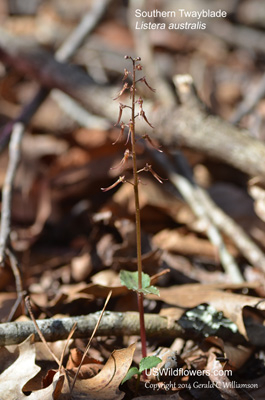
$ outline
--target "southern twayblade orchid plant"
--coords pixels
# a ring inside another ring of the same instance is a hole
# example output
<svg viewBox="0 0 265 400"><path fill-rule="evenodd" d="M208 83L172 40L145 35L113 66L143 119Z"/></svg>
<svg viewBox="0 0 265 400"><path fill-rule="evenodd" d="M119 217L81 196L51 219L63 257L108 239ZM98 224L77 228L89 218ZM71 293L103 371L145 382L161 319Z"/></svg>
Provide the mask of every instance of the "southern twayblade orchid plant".
<svg viewBox="0 0 265 400"><path fill-rule="evenodd" d="M121 271L120 276L121 282L129 289L137 292L140 323L140 330L142 349L142 354L143 358L147 356L146 345L146 336L144 320L143 295L150 293L159 295L158 289L151 285L151 281L149 275L143 273L142 262L141 237L141 224L139 198L139 174L142 172L149 172L157 179L159 183L163 183L161 178L153 169L151 165L147 163L144 167L138 170L137 165L136 138L136 121L139 117L147 123L152 128L154 128L147 118L146 114L143 108L144 100L140 97L136 99L136 84L141 83L145 84L151 91L156 92L148 83L145 76L136 80L136 73L142 70L141 61L140 57L134 58L125 55L125 59L131 60L132 64L132 71L125 69L123 79L124 85L114 100L118 99L128 90L130 94L130 106L119 102L119 112L117 121L114 126L120 126L120 133L117 139L113 144L117 143L126 131L127 135L125 146L127 146L122 159L119 164L111 169L123 169L126 165L128 158L132 160L133 168L133 182L128 182L133 185L134 190L135 208L136 230L137 260L138 272ZM113 184L106 188L101 188L104 192L112 189L121 183L127 182L123 173ZM123 110L127 108L131 110L131 116L127 124L122 121ZM155 146L153 142L149 136L146 134L141 137L146 140L152 147L161 152L161 150Z"/></svg>

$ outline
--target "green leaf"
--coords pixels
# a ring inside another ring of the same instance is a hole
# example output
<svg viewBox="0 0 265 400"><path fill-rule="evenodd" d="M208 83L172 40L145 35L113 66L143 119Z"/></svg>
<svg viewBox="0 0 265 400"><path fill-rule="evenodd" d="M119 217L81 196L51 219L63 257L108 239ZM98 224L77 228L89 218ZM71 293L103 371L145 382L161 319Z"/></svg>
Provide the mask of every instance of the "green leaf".
<svg viewBox="0 0 265 400"><path fill-rule="evenodd" d="M132 272L124 270L121 270L120 273L120 280L122 285L126 286L129 290L133 290L136 291L138 290L138 272ZM144 289L150 287L150 277L148 274L142 273L142 288Z"/></svg>
<svg viewBox="0 0 265 400"><path fill-rule="evenodd" d="M142 288L144 289L149 287L150 285L151 280L149 275L144 273L142 273Z"/></svg>
<svg viewBox="0 0 265 400"><path fill-rule="evenodd" d="M160 296L159 290L154 286L149 286L149 287L138 290L136 291L141 292L145 295L150 294L154 294Z"/></svg>
<svg viewBox="0 0 265 400"><path fill-rule="evenodd" d="M157 366L162 361L159 357L153 356L149 356L144 358L140 361L139 367L139 371L140 373L145 370L148 369L150 369Z"/></svg>
<svg viewBox="0 0 265 400"><path fill-rule="evenodd" d="M121 270L119 275L120 277L121 284L125 286L130 290L137 290L138 288L138 272L132 272L124 270Z"/></svg>
<svg viewBox="0 0 265 400"><path fill-rule="evenodd" d="M121 384L125 383L126 381L130 379L135 375L137 374L138 376L140 373L137 367L132 367L132 369L131 367L122 381Z"/></svg>

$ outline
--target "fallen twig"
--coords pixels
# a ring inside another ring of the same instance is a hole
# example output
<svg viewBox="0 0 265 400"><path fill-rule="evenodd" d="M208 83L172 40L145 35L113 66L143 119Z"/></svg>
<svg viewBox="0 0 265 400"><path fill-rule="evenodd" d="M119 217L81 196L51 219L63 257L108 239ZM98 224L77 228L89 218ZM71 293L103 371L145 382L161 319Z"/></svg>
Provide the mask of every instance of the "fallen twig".
<svg viewBox="0 0 265 400"><path fill-rule="evenodd" d="M100 312L84 316L41 320L35 320L46 341L51 342L67 339L75 322L76 324L76 329L72 338L86 338L91 335L100 316ZM161 316L156 314L145 314L146 332L148 338L153 337L162 340L168 338L202 339L202 333L196 327L195 323L193 330L186 330L172 317ZM95 336L132 336L139 335L140 331L139 324L139 314L136 312L117 312L105 311ZM31 334L35 334L35 341L40 341L40 338L32 321L19 321L0 324L0 346L22 343ZM264 328L261 323L256 324L254 319L254 323L246 321L246 327L249 340L249 345L264 346L265 342ZM242 335L229 333L229 342L246 345L246 341ZM218 330L218 335L225 340L228 340L227 333Z"/></svg>
<svg viewBox="0 0 265 400"><path fill-rule="evenodd" d="M46 340L51 342L66 339L74 323L77 322L76 330L73 336L75 338L86 338L91 335L99 318L100 312L85 316L81 316L56 319L36 320L38 326ZM139 314L136 312L128 312L126 313L105 311L96 333L97 336L108 336L139 335L140 330L139 325ZM35 341L40 341L40 338L32 321L19 321L0 324L0 346L19 343L26 339L30 334L35 333ZM146 331L149 337L156 336L161 338L170 337L182 337L185 331L175 322L165 317L162 317L155 314L145 314Z"/></svg>
<svg viewBox="0 0 265 400"><path fill-rule="evenodd" d="M16 123L13 128L9 149L9 162L7 172L6 174L2 192L2 210L1 214L0 237L0 265L3 266L5 251L10 236L11 222L11 211L12 189L16 171L20 160L20 149L21 139L24 131L24 127L22 123Z"/></svg>

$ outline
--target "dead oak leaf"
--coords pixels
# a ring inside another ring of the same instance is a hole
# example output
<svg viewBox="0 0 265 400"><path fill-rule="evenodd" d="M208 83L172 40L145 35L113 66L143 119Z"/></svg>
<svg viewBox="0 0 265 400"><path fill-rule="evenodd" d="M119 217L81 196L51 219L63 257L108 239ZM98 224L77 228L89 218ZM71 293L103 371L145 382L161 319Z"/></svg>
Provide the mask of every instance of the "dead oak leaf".
<svg viewBox="0 0 265 400"><path fill-rule="evenodd" d="M218 389L221 393L223 399L228 400L243 400L243 399L236 390L231 384L231 382L224 372L223 367L221 363L217 358L217 357L213 350L212 352L210 352L206 368L205 369L210 372L209 373L209 378L214 385L217 386Z"/></svg>
<svg viewBox="0 0 265 400"><path fill-rule="evenodd" d="M17 346L19 354L16 360L6 369L3 372L0 376L0 400L48 400L52 399L56 400L60 394L63 385L64 377L63 375L59 375L55 376L51 385L44 389L32 392L28 397L22 391L27 382L37 375L41 368L35 364L36 351L34 341L34 335L30 335L24 342Z"/></svg>
<svg viewBox="0 0 265 400"><path fill-rule="evenodd" d="M66 377L58 372L57 372L54 377L52 383L47 387L43 389L36 391L32 392L31 395L23 397L23 400L49 400L54 399L52 400L57 400L60 398L65 378Z"/></svg>
<svg viewBox="0 0 265 400"><path fill-rule="evenodd" d="M136 345L134 344L125 349L117 350L113 352L105 365L98 375L90 379L78 380L76 381L72 395L72 400L77 400L86 398L88 400L119 400L123 398L125 394L119 390L119 385L127 373L131 365Z"/></svg>
<svg viewBox="0 0 265 400"><path fill-rule="evenodd" d="M160 296L159 300L163 301L168 304L181 308L192 308L204 303L208 303L218 311L223 312L224 316L236 324L239 333L249 340L243 318L243 311L245 307L251 307L260 310L265 310L265 302L262 298L222 291L221 289L238 289L244 287L242 284L230 285L226 284L216 285L190 284L185 284L187 285L174 286L160 290ZM153 298L151 294L148 298ZM244 286L248 287L247 282ZM158 300L157 297L154 299Z"/></svg>
<svg viewBox="0 0 265 400"><path fill-rule="evenodd" d="M0 376L0 396L1 400L17 400L29 398L23 394L22 390L24 385L31 379L40 371L40 367L35 364L35 356L34 335L31 335L22 343L18 347L19 351L19 355L15 362L6 369L3 372Z"/></svg>

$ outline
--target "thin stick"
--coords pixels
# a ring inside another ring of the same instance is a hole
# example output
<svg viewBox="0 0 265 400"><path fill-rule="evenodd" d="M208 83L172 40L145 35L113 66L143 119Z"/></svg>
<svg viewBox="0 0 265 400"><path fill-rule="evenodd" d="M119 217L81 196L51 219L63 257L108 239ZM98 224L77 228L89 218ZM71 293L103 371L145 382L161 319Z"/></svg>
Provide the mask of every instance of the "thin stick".
<svg viewBox="0 0 265 400"><path fill-rule="evenodd" d="M69 342L73 335L76 329L77 323L75 322L70 331L64 346L63 350L61 354L59 368L59 370L61 370L63 362L63 359L66 349L69 344Z"/></svg>
<svg viewBox="0 0 265 400"><path fill-rule="evenodd" d="M16 288L17 293L19 297L23 296L23 286L20 272L17 258L16 258L14 253L8 248L6 250L7 255L8 255L13 273L15 278Z"/></svg>
<svg viewBox="0 0 265 400"><path fill-rule="evenodd" d="M13 185L16 171L20 160L20 150L21 140L23 135L24 129L24 125L21 123L16 123L13 128L11 139L9 147L9 161L2 192L2 208L0 230L0 265L3 266L3 263L5 254L5 250L10 237L11 221L11 212L12 190Z"/></svg>
<svg viewBox="0 0 265 400"><path fill-rule="evenodd" d="M45 346L48 351L51 355L58 365L60 368L61 363L60 361L54 353L53 353L48 344L39 327L33 314L30 302L30 299L28 295L25 299L25 301L28 311L39 336L41 340Z"/></svg>
<svg viewBox="0 0 265 400"><path fill-rule="evenodd" d="M14 253L8 248L6 250L7 255L8 255L11 267L15 280L17 296L16 309L20 303L21 301L22 303L22 309L25 309L24 308L24 296L23 287L19 266L18 261ZM13 313L17 310L12 308L12 312L10 316L9 314L8 320L13 317ZM22 310L22 313L26 312L24 311L26 310Z"/></svg>
<svg viewBox="0 0 265 400"><path fill-rule="evenodd" d="M93 338L94 338L96 332L103 316L104 312L112 294L112 291L110 291L107 297L104 305L98 320L96 325L93 331L88 343L84 352L80 363L78 367L77 371L73 380L72 386L70 392L71 394L72 392L77 378L80 371L80 369L83 363L89 349Z"/></svg>

